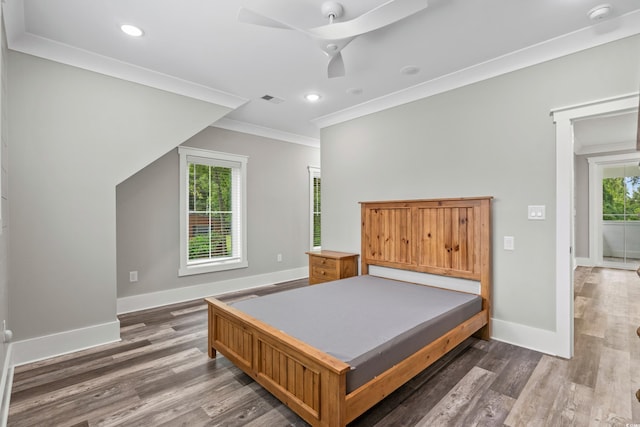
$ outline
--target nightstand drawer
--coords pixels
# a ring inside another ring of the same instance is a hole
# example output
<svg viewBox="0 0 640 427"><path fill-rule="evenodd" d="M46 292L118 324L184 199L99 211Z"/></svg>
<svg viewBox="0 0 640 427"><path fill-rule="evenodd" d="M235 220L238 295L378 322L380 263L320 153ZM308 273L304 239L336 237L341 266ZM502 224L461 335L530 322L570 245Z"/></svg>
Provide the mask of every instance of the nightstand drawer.
<svg viewBox="0 0 640 427"><path fill-rule="evenodd" d="M322 281L329 281L338 279L338 273L334 266L333 270L328 268L317 266L311 266L311 275L315 280Z"/></svg>
<svg viewBox="0 0 640 427"><path fill-rule="evenodd" d="M338 260L317 256L311 256L309 260L311 266L316 267L320 269L331 269L335 271Z"/></svg>

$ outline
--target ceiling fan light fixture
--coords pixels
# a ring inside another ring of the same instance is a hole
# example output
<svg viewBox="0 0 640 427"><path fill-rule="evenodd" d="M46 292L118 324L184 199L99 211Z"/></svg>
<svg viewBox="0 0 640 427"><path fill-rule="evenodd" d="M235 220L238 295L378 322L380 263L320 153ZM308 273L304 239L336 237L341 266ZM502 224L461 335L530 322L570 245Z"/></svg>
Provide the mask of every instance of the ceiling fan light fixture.
<svg viewBox="0 0 640 427"><path fill-rule="evenodd" d="M294 30L302 33L314 40L325 54L330 57L327 72L328 78L343 77L345 73L344 62L340 51L357 37L377 30L407 18L425 9L428 5L428 0L387 0L383 3L353 18L334 24L334 20L343 17L344 9L342 5L334 0L325 0L321 5L321 12L329 20L328 24L308 29L300 28L295 24L287 23L286 19L268 15L243 7L238 15L238 21L267 27ZM293 3L297 0L286 0Z"/></svg>
<svg viewBox="0 0 640 427"><path fill-rule="evenodd" d="M140 37L144 34L143 30L136 26L129 24L122 24L120 28L124 33L130 36L135 37Z"/></svg>
<svg viewBox="0 0 640 427"><path fill-rule="evenodd" d="M321 99L321 95L320 95L317 93L309 93L304 96L305 101L312 102L312 103L317 102Z"/></svg>

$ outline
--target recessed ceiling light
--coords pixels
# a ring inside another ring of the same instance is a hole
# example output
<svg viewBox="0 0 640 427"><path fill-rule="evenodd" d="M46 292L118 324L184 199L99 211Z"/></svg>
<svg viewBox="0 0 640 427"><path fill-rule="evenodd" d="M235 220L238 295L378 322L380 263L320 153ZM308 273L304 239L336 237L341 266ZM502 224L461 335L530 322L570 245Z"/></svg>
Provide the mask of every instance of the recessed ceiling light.
<svg viewBox="0 0 640 427"><path fill-rule="evenodd" d="M309 93L304 96L304 97L307 101L311 102L315 102L319 101L321 97L319 94L315 93Z"/></svg>
<svg viewBox="0 0 640 427"><path fill-rule="evenodd" d="M125 24L120 27L123 32L128 35L134 37L140 37L145 33L138 27L133 25L127 24Z"/></svg>
<svg viewBox="0 0 640 427"><path fill-rule="evenodd" d="M597 6L590 10L587 15L591 20L595 21L599 21L604 19L609 16L612 10L612 6L609 4L604 4Z"/></svg>

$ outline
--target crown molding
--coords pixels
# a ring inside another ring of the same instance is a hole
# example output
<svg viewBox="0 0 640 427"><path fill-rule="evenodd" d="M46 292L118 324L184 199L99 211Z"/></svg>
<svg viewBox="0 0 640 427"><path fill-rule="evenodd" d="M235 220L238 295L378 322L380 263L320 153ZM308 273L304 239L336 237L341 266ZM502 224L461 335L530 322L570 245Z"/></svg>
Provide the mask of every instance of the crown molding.
<svg viewBox="0 0 640 427"><path fill-rule="evenodd" d="M211 126L223 129L235 131L282 141L304 145L316 148L320 148L320 140L318 139L305 136L282 131L245 122L224 118L221 119L212 124Z"/></svg>
<svg viewBox="0 0 640 427"><path fill-rule="evenodd" d="M401 105L511 72L624 38L632 36L640 33L640 9L630 13L537 44L467 68L448 74L394 93L365 102L342 110L319 117L312 120L320 129Z"/></svg>
<svg viewBox="0 0 640 427"><path fill-rule="evenodd" d="M232 109L235 109L249 101L242 97L172 76L110 58L31 34L26 31L24 19L24 0L12 0L2 5L8 46L12 50L61 63L113 77L196 99Z"/></svg>
<svg viewBox="0 0 640 427"><path fill-rule="evenodd" d="M593 110L592 114L601 117L607 117L619 115L619 114L630 111L637 108L637 104L640 94L640 92L633 92L609 97L591 101L554 108L549 111L551 116L561 115L568 112L571 114L573 110ZM576 121L578 121L590 118L590 114L586 113L577 118ZM612 110L607 106L613 103L619 104L620 108ZM604 112L600 111L604 109Z"/></svg>

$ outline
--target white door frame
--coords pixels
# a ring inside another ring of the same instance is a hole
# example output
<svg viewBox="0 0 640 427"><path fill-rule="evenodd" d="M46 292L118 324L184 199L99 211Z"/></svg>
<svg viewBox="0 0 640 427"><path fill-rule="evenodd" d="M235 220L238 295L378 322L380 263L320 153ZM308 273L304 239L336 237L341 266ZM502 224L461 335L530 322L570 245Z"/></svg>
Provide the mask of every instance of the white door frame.
<svg viewBox="0 0 640 427"><path fill-rule="evenodd" d="M574 205L573 201L574 183L574 152L573 121L618 112L637 110L639 99L638 93L633 93L583 104L559 108L551 111L556 127L556 303L556 340L555 346L558 350L558 356L569 358L573 357L573 329L573 270L575 263L575 257L572 250L574 245L573 232L574 228L573 219Z"/></svg>

